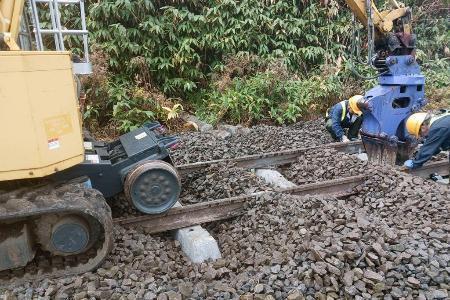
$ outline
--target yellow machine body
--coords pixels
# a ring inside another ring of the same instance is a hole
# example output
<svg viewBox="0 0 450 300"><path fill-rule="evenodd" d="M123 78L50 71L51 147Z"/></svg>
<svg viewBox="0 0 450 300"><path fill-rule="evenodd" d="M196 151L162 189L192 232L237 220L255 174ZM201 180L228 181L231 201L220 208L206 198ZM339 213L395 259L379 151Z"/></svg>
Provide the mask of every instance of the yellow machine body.
<svg viewBox="0 0 450 300"><path fill-rule="evenodd" d="M0 181L8 180L43 177L68 168L84 161L84 150L80 118L72 71L72 65L69 52L41 51L0 51L0 58L0 177Z"/></svg>
<svg viewBox="0 0 450 300"><path fill-rule="evenodd" d="M393 30L393 22L398 19L406 15L408 9L404 7L401 7L399 3L395 0L388 1L396 8L380 12L377 8L373 0L371 0L372 9L373 13L373 23L380 33L387 33ZM360 22L366 26L369 17L366 10L366 0L346 0L347 4ZM411 33L411 26L408 22L408 24L404 24L404 33Z"/></svg>

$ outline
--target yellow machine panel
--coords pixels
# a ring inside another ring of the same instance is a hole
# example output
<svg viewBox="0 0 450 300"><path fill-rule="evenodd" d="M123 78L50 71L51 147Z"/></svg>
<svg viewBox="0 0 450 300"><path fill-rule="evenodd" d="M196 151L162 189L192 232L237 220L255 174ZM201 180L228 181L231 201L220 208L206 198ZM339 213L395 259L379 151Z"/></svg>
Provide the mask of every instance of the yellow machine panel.
<svg viewBox="0 0 450 300"><path fill-rule="evenodd" d="M7 180L42 177L70 167L82 162L84 158L83 140L78 107L72 71L72 65L69 52L53 52L1 51L0 56L0 129L0 180Z"/></svg>

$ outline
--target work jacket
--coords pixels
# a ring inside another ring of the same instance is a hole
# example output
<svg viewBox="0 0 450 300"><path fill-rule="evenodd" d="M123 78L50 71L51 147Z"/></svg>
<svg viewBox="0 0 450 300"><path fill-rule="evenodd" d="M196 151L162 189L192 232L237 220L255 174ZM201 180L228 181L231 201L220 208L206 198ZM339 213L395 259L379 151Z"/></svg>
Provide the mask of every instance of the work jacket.
<svg viewBox="0 0 450 300"><path fill-rule="evenodd" d="M417 168L422 166L426 162L434 155L438 154L439 152L449 150L450 148L450 112L447 112L440 115L436 115L431 119L429 132L422 147L420 149L413 161L413 168Z"/></svg>
<svg viewBox="0 0 450 300"><path fill-rule="evenodd" d="M350 114L349 105L349 100L343 100L332 107L328 110L326 114L326 118L332 120L332 130L338 139L342 139L344 132L343 128L349 128L351 124L355 121L358 116L355 114Z"/></svg>

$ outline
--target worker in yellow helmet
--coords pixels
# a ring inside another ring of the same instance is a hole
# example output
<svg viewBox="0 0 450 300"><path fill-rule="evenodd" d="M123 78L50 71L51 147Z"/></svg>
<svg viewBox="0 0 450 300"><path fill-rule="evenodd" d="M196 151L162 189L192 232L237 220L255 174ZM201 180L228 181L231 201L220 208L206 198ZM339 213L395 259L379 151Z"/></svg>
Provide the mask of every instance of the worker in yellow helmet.
<svg viewBox="0 0 450 300"><path fill-rule="evenodd" d="M335 141L346 142L357 138L362 124L363 117L362 112L358 107L357 103L364 98L360 95L356 95L347 100L344 100L338 103L329 109L326 114L325 124L326 128L332 137ZM345 129L349 128L346 136Z"/></svg>
<svg viewBox="0 0 450 300"><path fill-rule="evenodd" d="M443 110L440 114L433 115L433 114L424 112L412 114L406 121L406 128L409 133L417 138L426 138L422 146L419 150L414 159L407 160L404 165L410 169L419 168L433 156L442 151L450 150L450 111Z"/></svg>

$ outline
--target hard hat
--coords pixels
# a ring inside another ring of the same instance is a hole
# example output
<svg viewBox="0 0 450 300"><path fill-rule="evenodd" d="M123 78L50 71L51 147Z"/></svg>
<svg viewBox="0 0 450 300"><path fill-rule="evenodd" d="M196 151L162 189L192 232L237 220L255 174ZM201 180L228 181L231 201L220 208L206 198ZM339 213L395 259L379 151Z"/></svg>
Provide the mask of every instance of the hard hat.
<svg viewBox="0 0 450 300"><path fill-rule="evenodd" d="M360 109L357 105L358 101L363 99L364 97L361 95L355 95L349 99L349 105L352 110L355 114L360 115L362 114L362 111Z"/></svg>
<svg viewBox="0 0 450 300"><path fill-rule="evenodd" d="M416 137L419 137L420 129L421 126L427 117L428 114L424 112L419 112L421 113L415 113L408 117L408 118L406 122L406 128L409 134L410 134Z"/></svg>

